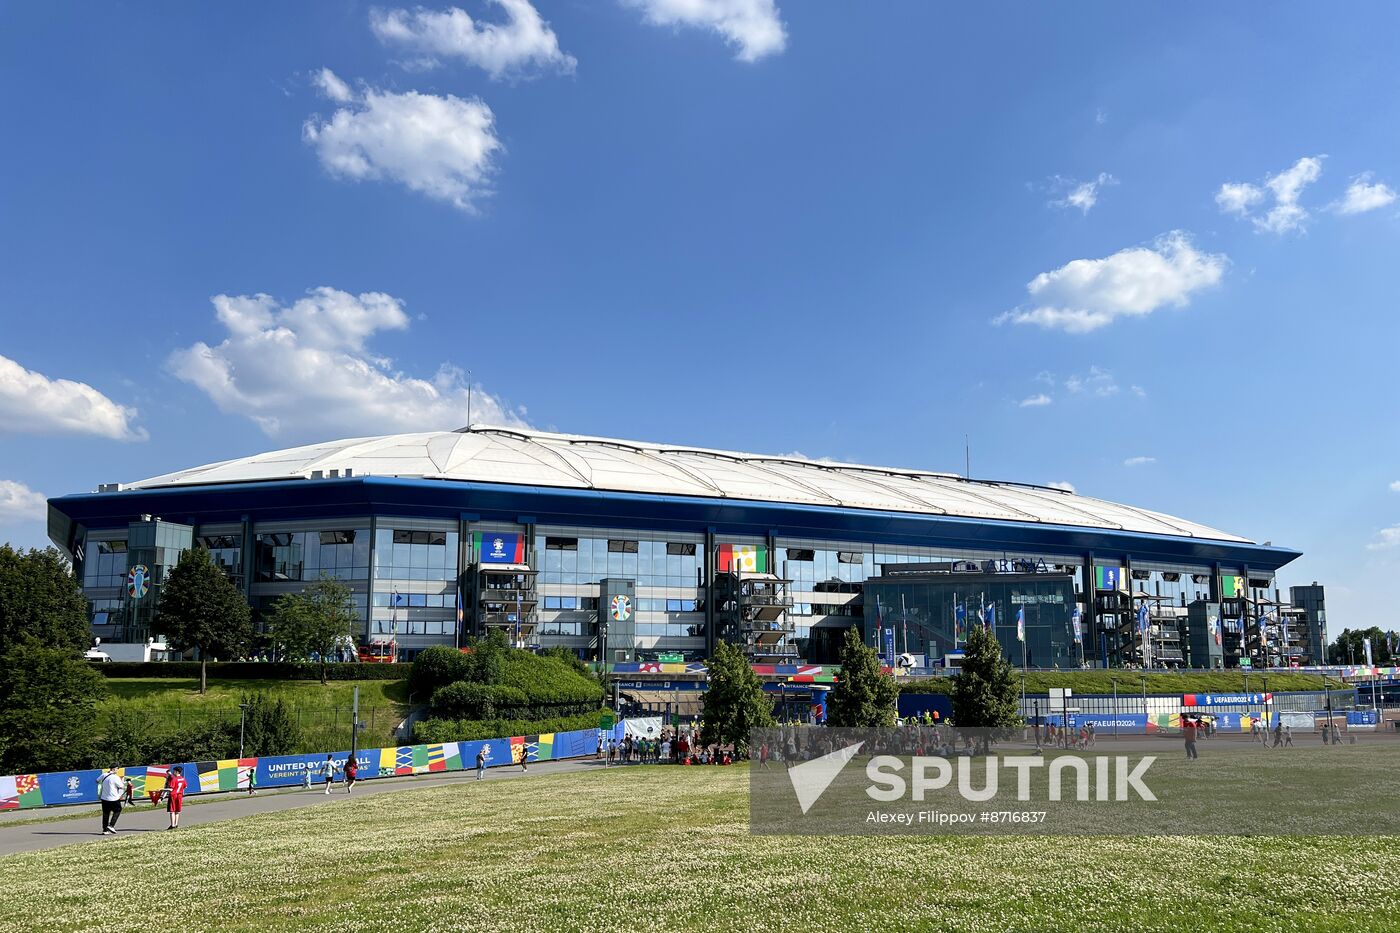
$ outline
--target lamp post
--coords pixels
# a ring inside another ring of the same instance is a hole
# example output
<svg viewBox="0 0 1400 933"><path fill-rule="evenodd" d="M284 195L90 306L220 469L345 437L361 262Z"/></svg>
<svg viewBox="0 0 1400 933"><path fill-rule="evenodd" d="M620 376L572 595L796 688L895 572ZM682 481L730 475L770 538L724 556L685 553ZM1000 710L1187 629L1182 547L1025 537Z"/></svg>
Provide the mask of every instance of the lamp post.
<svg viewBox="0 0 1400 933"><path fill-rule="evenodd" d="M246 713L250 706L246 701L240 704L240 731L239 754L241 760L244 756L244 737L245 731Z"/></svg>
<svg viewBox="0 0 1400 933"><path fill-rule="evenodd" d="M1113 734L1116 741L1118 734L1119 708L1118 697L1118 679L1115 677L1111 679L1113 694Z"/></svg>

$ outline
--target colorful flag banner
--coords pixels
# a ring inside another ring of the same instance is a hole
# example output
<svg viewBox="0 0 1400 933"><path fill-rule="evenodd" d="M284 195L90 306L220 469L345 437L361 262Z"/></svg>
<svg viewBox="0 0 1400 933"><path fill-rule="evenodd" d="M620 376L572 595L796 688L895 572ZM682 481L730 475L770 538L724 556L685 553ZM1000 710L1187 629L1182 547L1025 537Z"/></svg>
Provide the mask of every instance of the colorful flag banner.
<svg viewBox="0 0 1400 933"><path fill-rule="evenodd" d="M1017 639L1025 643L1026 638L1025 627L1024 608L1023 606L1017 609Z"/></svg>
<svg viewBox="0 0 1400 933"><path fill-rule="evenodd" d="M1138 627L1139 633L1146 633L1150 627L1148 602L1144 600L1139 607L1137 617Z"/></svg>
<svg viewBox="0 0 1400 933"><path fill-rule="evenodd" d="M764 573L768 572L767 547L759 545L744 545L720 544L718 551L718 572L739 572Z"/></svg>
<svg viewBox="0 0 1400 933"><path fill-rule="evenodd" d="M1073 639L1076 644L1082 644L1082 608L1076 605L1072 611L1072 615L1071 619L1073 634Z"/></svg>

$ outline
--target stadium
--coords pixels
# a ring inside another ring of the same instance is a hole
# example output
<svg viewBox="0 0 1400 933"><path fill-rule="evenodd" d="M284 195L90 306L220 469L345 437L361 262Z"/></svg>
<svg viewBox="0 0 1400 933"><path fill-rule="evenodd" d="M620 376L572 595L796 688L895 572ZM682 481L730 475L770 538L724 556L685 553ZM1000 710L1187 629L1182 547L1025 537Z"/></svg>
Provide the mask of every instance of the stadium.
<svg viewBox="0 0 1400 933"><path fill-rule="evenodd" d="M93 634L108 642L144 642L165 574L187 547L205 547L260 614L280 595L328 575L349 583L362 619L362 651L390 646L398 658L500 629L520 645L566 645L586 659L611 663L692 661L707 657L719 640L739 644L756 664L831 663L848 628L855 627L889 659L928 667L955 659L969 624L990 624L1012 660L1041 668L1134 664L1205 668L1307 661L1319 650L1320 634L1282 614L1275 573L1300 552L1258 543L1192 521L1043 486L967 478L954 474L474 425L460 430L350 439L258 454L49 500L49 537L72 557L92 609Z"/></svg>

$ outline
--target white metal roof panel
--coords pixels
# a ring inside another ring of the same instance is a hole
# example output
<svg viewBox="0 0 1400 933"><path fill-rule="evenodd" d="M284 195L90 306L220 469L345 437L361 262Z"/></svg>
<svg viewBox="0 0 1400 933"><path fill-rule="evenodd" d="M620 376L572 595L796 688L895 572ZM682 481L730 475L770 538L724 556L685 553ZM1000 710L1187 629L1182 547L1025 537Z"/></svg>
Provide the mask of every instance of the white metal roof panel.
<svg viewBox="0 0 1400 933"><path fill-rule="evenodd" d="M269 452L162 475L120 487L128 489L306 479L315 471L434 479L792 503L803 505L944 515L976 519L1051 524L1242 542L1246 539L1169 515L1048 488L962 479L954 474L853 464L485 426L474 426L455 432L430 432L344 440Z"/></svg>

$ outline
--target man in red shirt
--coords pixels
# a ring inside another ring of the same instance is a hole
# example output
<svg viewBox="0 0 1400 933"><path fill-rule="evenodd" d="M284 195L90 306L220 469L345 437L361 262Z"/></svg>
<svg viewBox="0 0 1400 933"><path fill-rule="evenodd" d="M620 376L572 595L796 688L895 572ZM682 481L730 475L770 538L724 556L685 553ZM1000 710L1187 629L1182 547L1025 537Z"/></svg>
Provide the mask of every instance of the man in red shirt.
<svg viewBox="0 0 1400 933"><path fill-rule="evenodd" d="M169 829L177 829L179 825L180 813L182 812L183 800L187 786L187 781L183 775L181 768L177 766L173 770L167 786L166 793L167 807L170 819Z"/></svg>

